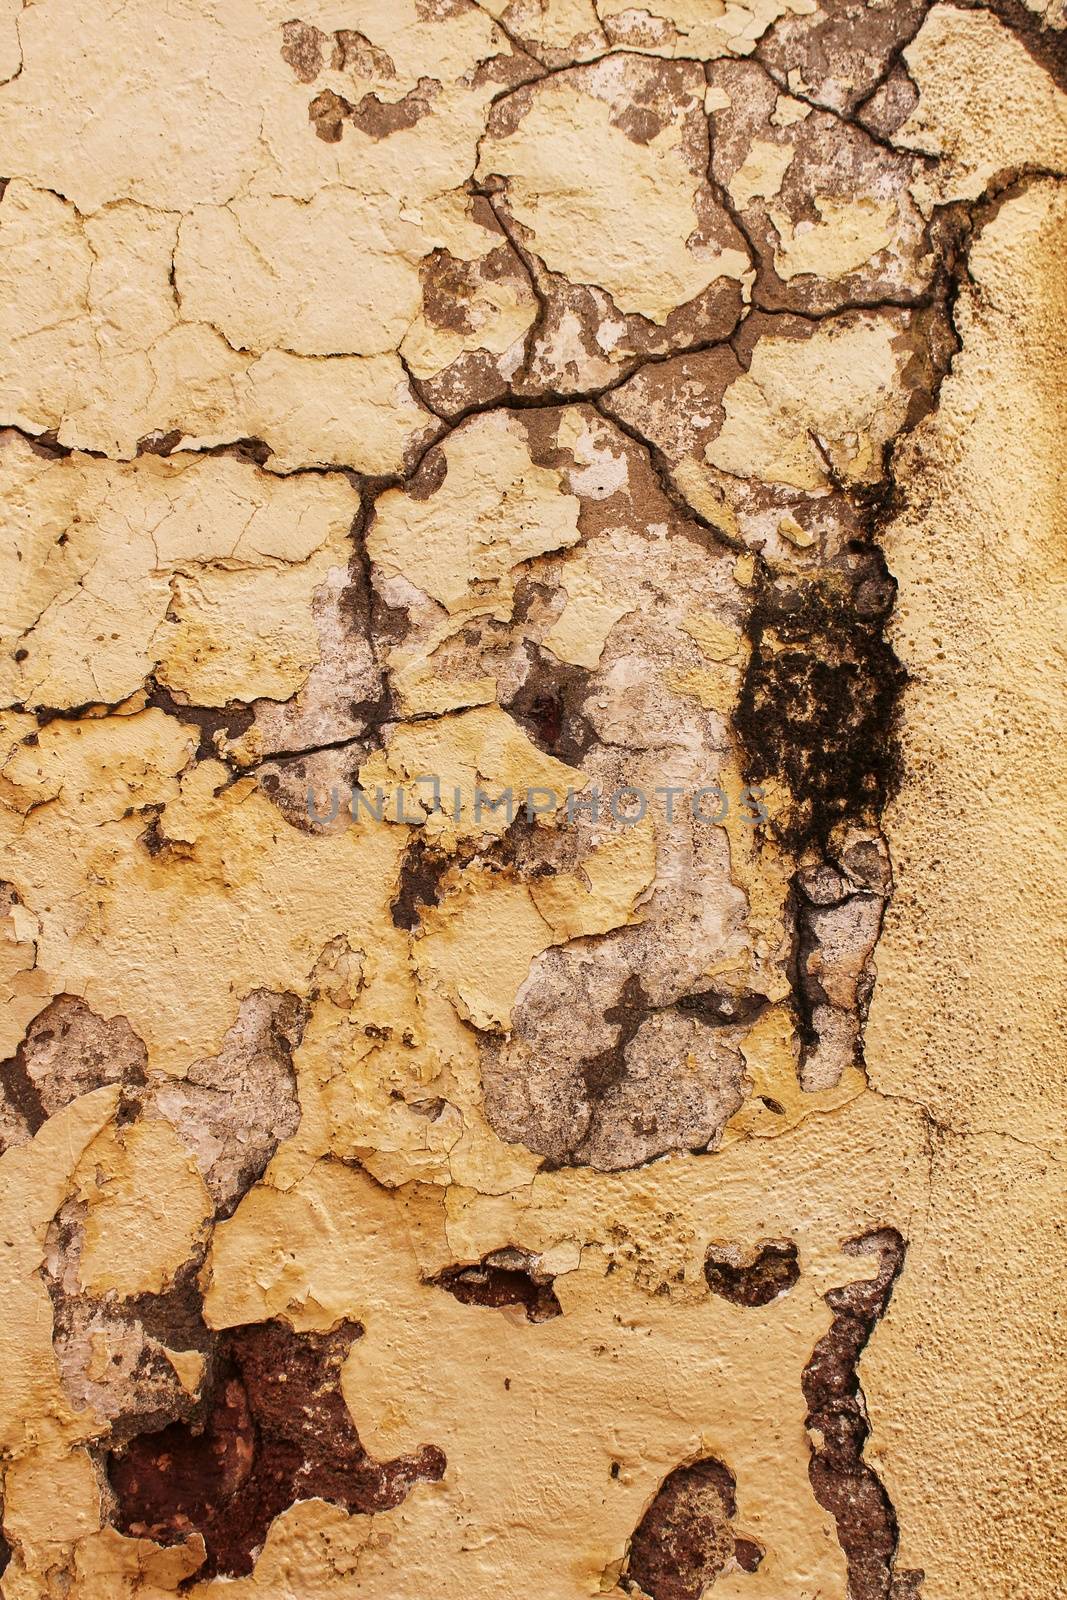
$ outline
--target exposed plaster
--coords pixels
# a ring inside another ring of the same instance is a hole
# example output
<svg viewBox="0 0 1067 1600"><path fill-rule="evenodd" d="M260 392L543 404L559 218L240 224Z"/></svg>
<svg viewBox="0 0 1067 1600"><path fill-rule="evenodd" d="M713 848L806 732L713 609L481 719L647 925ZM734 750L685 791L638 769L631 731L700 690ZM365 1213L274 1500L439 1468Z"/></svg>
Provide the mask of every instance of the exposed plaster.
<svg viewBox="0 0 1067 1600"><path fill-rule="evenodd" d="M1050 1238L1063 1150L1054 1096L1057 890L1048 883L1061 700L1051 675L1058 591L1067 116L1058 7L830 1L375 0L109 6L40 0L0 25L1 496L5 512L0 745L4 958L0 1203L10 1273L0 1340L4 1592L15 1600L494 1595L702 1600L944 1600L962 1593L1055 1600L1064 1532L1030 1468L1051 1439L1059 1379L1044 1355L1058 1301ZM659 799L639 818L607 805L625 791Z"/></svg>

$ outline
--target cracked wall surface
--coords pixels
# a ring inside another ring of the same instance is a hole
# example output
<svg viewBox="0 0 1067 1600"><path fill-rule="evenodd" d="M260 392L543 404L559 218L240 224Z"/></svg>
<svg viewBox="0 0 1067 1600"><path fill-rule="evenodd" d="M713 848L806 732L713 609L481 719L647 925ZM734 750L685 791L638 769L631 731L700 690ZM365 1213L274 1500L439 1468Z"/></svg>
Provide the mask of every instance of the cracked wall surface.
<svg viewBox="0 0 1067 1600"><path fill-rule="evenodd" d="M1060 0L297 0L30 0L0 5L0 919L0 1233L5 1253L0 1348L0 1590L7 1600L451 1600L469 1594L530 1600L1058 1600L1064 1585L1063 1173L1064 487L1067 320L1067 15Z"/></svg>

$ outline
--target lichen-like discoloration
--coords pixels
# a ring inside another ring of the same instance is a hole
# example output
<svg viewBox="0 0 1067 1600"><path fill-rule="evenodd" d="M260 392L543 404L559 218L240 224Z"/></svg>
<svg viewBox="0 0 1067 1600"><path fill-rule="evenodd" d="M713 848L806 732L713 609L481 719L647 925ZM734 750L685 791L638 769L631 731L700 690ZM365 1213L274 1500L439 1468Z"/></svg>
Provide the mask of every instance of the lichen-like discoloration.
<svg viewBox="0 0 1067 1600"><path fill-rule="evenodd" d="M1056 876L1047 868L1056 744L1057 481L1067 120L1060 6L831 0L369 0L300 7L38 1L0 24L0 494L7 533L0 577L1 1230L7 1275L0 1339L0 1565L17 1600L163 1600L166 1595L451 1600L462 1594L778 1600L939 1600L997 1582L1054 1600L1061 1530L1031 1477L1058 1401L1047 1347L1057 1278L1048 1228L1060 1145L1052 1133Z"/></svg>

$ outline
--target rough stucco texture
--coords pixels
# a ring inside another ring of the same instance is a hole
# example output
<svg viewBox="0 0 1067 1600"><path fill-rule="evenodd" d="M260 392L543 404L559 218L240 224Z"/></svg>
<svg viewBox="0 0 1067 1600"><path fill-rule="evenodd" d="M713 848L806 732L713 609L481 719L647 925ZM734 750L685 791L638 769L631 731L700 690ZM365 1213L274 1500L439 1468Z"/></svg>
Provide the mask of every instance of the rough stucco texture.
<svg viewBox="0 0 1067 1600"><path fill-rule="evenodd" d="M1055 1600L1064 1593L1063 1124L1064 729L1067 65L1064 5L1033 0L285 0L9 0L0 7L0 804L3 991L0 1096L0 1589L8 1600L466 1600Z"/></svg>

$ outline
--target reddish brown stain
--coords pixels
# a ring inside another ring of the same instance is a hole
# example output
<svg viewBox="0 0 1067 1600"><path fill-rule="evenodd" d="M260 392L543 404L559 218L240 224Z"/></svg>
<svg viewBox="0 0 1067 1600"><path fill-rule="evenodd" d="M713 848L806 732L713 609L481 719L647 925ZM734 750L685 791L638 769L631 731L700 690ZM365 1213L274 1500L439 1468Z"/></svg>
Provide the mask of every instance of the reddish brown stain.
<svg viewBox="0 0 1067 1600"><path fill-rule="evenodd" d="M877 1276L832 1290L824 1297L835 1316L829 1330L816 1346L802 1377L803 1394L808 1406L806 1425L812 1438L809 1474L816 1501L834 1516L839 1541L847 1562L849 1600L899 1600L918 1594L923 1575L916 1572L893 1573L899 1533L894 1508L875 1470L862 1459L870 1429L857 1371L859 1359L876 1325L886 1311L906 1254L906 1243L897 1230L886 1228L847 1242L844 1250L853 1255L876 1254L879 1258Z"/></svg>
<svg viewBox="0 0 1067 1600"><path fill-rule="evenodd" d="M430 112L432 103L440 92L440 84L434 79L420 78L416 86L397 101L384 101L377 94L367 93L348 113L354 125L371 138L382 139L394 133L412 128Z"/></svg>
<svg viewBox="0 0 1067 1600"><path fill-rule="evenodd" d="M676 1469L668 1475L634 1533L621 1585L633 1593L642 1593L654 1600L699 1600L704 1591L731 1562L750 1573L759 1566L763 1552L753 1540L735 1537L731 1522L736 1513L735 1478L726 1466L712 1457Z"/></svg>
<svg viewBox="0 0 1067 1600"><path fill-rule="evenodd" d="M338 143L342 137L344 120L350 114L352 109L349 102L328 88L315 96L309 104L308 116L319 138L328 143Z"/></svg>
<svg viewBox="0 0 1067 1600"><path fill-rule="evenodd" d="M340 1369L362 1327L345 1321L328 1334L296 1333L278 1321L234 1329L221 1337L216 1356L216 1377L206 1416L200 1424L175 1423L157 1433L139 1436L108 1459L108 1476L117 1501L116 1524L122 1532L170 1544L198 1531L206 1544L206 1561L198 1577L250 1573L273 1519L298 1500L319 1497L356 1514L395 1508L418 1481L439 1481L446 1467L444 1454L432 1444L389 1462L376 1462L363 1448L339 1387Z"/></svg>
<svg viewBox="0 0 1067 1600"><path fill-rule="evenodd" d="M294 19L283 24L281 55L302 83L312 83L322 69L324 48L328 37L313 26Z"/></svg>
<svg viewBox="0 0 1067 1600"><path fill-rule="evenodd" d="M435 326L466 335L475 332L475 324L470 312L470 303L477 290L479 278L478 264L457 259L447 249L439 248L432 251L420 265L420 278L423 290L425 317Z"/></svg>
<svg viewBox="0 0 1067 1600"><path fill-rule="evenodd" d="M450 1268L431 1280L436 1287L443 1288L463 1304L499 1308L515 1305L522 1307L527 1321L533 1323L545 1322L562 1314L562 1308L549 1279L539 1278L527 1267L515 1264L501 1265L490 1257L475 1265ZM506 1252L507 1257L521 1258L520 1252Z"/></svg>
<svg viewBox="0 0 1067 1600"><path fill-rule="evenodd" d="M709 1289L737 1305L748 1307L760 1307L768 1304L792 1288L799 1278L798 1252L795 1243L769 1242L761 1247L754 1260L746 1264L735 1264L724 1251L709 1247L704 1270Z"/></svg>

